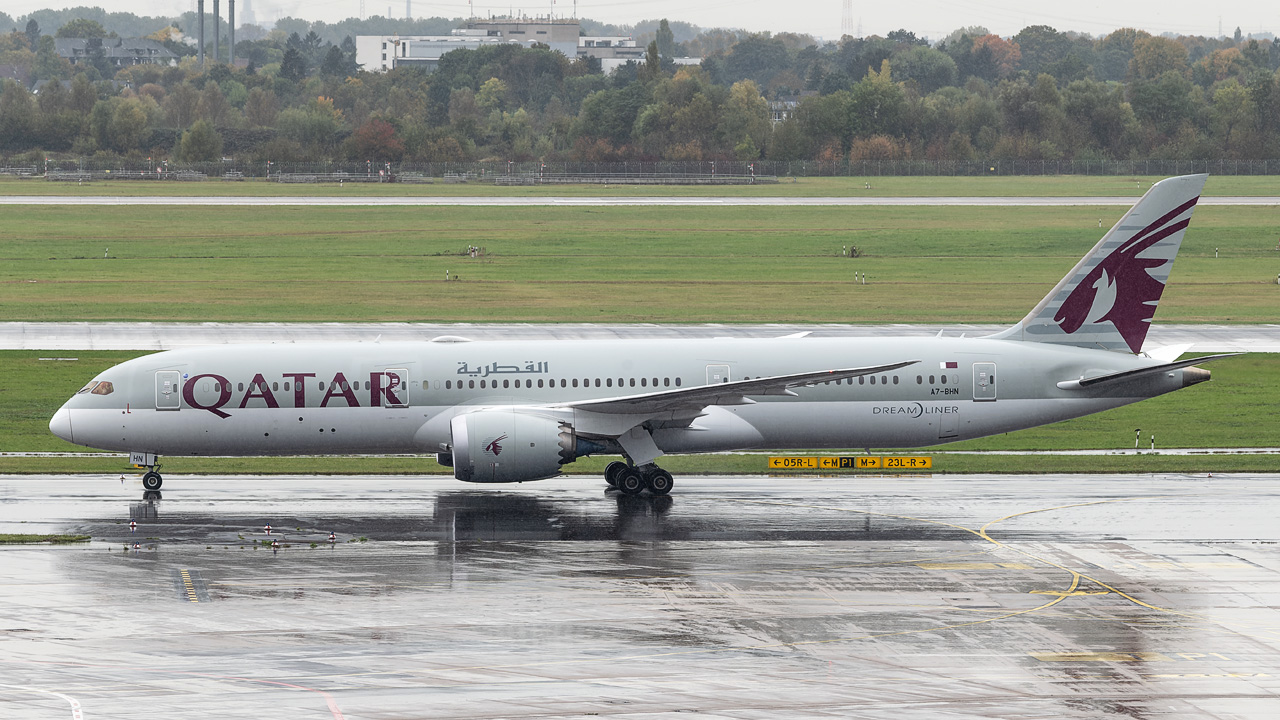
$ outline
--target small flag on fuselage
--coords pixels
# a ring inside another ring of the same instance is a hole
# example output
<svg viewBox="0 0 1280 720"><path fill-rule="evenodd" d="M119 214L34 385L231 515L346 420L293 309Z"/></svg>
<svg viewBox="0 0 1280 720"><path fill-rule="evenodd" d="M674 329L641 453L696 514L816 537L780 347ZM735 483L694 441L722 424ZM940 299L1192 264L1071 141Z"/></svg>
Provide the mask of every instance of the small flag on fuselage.
<svg viewBox="0 0 1280 720"><path fill-rule="evenodd" d="M958 362L954 361L944 361L940 363L940 369L958 369Z"/></svg>

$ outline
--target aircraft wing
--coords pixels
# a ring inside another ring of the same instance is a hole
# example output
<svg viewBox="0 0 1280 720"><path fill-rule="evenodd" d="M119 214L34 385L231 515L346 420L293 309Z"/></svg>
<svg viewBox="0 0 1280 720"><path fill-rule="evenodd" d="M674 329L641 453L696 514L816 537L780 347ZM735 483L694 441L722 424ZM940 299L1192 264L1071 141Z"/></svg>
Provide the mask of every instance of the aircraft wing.
<svg viewBox="0 0 1280 720"><path fill-rule="evenodd" d="M716 384L666 390L634 395L579 401L564 405L578 410L607 414L645 415L685 410L698 410L711 405L738 405L754 403L748 396L796 396L789 388L892 371L920 362L920 360L909 360L882 365L828 370L747 379Z"/></svg>

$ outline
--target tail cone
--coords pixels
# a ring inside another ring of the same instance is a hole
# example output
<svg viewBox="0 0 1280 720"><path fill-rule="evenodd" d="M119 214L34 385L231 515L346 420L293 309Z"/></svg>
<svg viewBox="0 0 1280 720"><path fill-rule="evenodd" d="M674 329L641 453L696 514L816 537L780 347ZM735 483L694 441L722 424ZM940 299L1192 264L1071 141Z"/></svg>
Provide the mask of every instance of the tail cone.
<svg viewBox="0 0 1280 720"><path fill-rule="evenodd" d="M1211 376L1210 371L1197 367L1188 367L1183 369L1183 388L1210 380Z"/></svg>

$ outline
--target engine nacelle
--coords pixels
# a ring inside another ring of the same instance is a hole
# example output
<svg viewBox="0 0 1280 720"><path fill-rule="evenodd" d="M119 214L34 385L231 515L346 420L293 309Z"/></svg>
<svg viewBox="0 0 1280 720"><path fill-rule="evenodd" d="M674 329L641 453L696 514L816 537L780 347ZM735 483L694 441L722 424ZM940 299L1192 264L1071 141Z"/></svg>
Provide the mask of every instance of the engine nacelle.
<svg viewBox="0 0 1280 720"><path fill-rule="evenodd" d="M562 465L603 448L590 441L579 439L570 423L552 416L514 408L483 410L456 416L451 421L452 455L455 479L469 482L490 483L520 482L547 478L560 474Z"/></svg>

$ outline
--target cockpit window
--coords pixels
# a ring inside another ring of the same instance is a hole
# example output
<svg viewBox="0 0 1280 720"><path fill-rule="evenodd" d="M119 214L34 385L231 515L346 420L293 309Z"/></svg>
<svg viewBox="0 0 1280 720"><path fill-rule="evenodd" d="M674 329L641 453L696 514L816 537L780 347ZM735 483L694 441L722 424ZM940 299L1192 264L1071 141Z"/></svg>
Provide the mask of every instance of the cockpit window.
<svg viewBox="0 0 1280 720"><path fill-rule="evenodd" d="M96 384L98 385L91 390L92 394L99 395L108 395L112 393L114 389L112 383L108 381L103 381Z"/></svg>
<svg viewBox="0 0 1280 720"><path fill-rule="evenodd" d="M86 393L91 391L99 382L95 380L88 383L76 393L77 395Z"/></svg>

